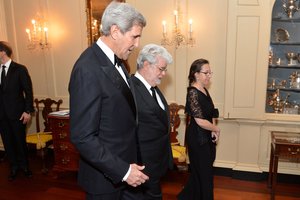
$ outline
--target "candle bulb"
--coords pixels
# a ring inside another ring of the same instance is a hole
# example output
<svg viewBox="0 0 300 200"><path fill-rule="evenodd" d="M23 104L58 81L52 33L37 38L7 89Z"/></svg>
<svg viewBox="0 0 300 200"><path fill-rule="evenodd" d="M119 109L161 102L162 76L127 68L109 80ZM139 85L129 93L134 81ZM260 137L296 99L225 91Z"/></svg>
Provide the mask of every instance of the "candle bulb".
<svg viewBox="0 0 300 200"><path fill-rule="evenodd" d="M189 32L192 33L193 29L192 31L192 26L193 20L191 18L189 21Z"/></svg>
<svg viewBox="0 0 300 200"><path fill-rule="evenodd" d="M45 39L45 44L48 44L48 28L46 27L44 27Z"/></svg>
<svg viewBox="0 0 300 200"><path fill-rule="evenodd" d="M38 27L39 37L38 35L40 42L41 45L43 42L43 37L42 28L40 27Z"/></svg>
<svg viewBox="0 0 300 200"><path fill-rule="evenodd" d="M175 22L176 28L178 24L178 11L176 10L174 10Z"/></svg>
<svg viewBox="0 0 300 200"><path fill-rule="evenodd" d="M31 36L30 29L26 29L26 34L27 32L29 42L31 42Z"/></svg>
<svg viewBox="0 0 300 200"><path fill-rule="evenodd" d="M166 21L162 21L163 30L163 34L166 34L167 30L166 32Z"/></svg>
<svg viewBox="0 0 300 200"><path fill-rule="evenodd" d="M36 22L33 18L32 21L31 21L33 25L33 29L35 35L36 33Z"/></svg>

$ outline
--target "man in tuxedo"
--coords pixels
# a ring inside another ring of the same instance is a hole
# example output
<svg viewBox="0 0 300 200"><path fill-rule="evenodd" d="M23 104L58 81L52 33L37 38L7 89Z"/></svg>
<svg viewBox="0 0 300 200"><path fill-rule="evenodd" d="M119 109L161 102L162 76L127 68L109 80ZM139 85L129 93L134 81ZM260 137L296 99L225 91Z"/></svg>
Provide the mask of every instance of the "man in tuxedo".
<svg viewBox="0 0 300 200"><path fill-rule="evenodd" d="M0 131L6 154L10 164L10 171L9 180L11 181L16 178L18 170L23 170L26 177L31 177L32 173L29 168L28 157L28 151L26 141L26 124L31 120L31 114L34 110L33 105L33 94L31 78L26 67L13 61L12 60L12 49L8 43L3 41L0 41L1 82L0 89Z"/></svg>
<svg viewBox="0 0 300 200"><path fill-rule="evenodd" d="M141 50L137 59L137 72L131 78L134 88L138 112L138 124L139 122L138 130L139 146L141 154L141 158L142 162L145 167L144 173L149 176L149 180L144 184L141 187L145 200L162 200L162 195L160 181L161 177L165 174L168 168L171 169L173 166L173 162L169 132L169 121L170 123L168 105L163 95L157 86L161 83L161 79L166 75L167 67L172 61L172 57L163 46L152 44L148 44Z"/></svg>
<svg viewBox="0 0 300 200"><path fill-rule="evenodd" d="M72 71L69 85L70 101L70 122L71 140L80 153L78 180L79 184L86 192L86 199L91 200L107 200L132 199L127 191L136 187L145 182L148 178L142 171L145 167L138 164L137 134L136 136L137 120L136 105L134 99L128 80L129 76L123 64L116 62L120 59L126 60L131 52L138 47L143 28L146 26L146 19L134 8L126 3L121 3L113 1L104 11L101 22L102 26L101 32L102 34L98 41L84 51L76 62Z"/></svg>

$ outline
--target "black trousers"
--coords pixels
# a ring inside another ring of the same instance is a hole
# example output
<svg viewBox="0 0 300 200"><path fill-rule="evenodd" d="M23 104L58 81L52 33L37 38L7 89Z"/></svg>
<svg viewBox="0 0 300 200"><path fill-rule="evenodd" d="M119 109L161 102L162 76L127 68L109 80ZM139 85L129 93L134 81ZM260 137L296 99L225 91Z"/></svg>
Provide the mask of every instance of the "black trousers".
<svg viewBox="0 0 300 200"><path fill-rule="evenodd" d="M129 185L126 189L118 191L113 193L105 194L94 194L86 193L86 200L143 200L142 194L139 188L135 188L130 186Z"/></svg>
<svg viewBox="0 0 300 200"><path fill-rule="evenodd" d="M8 159L11 167L11 170L26 169L29 167L28 164L28 150L26 142L26 124L23 124L22 121L18 120L10 120L6 118L1 120L0 121L0 131L5 150Z"/></svg>
<svg viewBox="0 0 300 200"><path fill-rule="evenodd" d="M162 194L160 182L160 178L158 178L150 177L145 183L135 188L132 188L128 190L124 193L124 197L131 197L129 198L123 198L126 200L128 199L133 200L162 200Z"/></svg>
<svg viewBox="0 0 300 200"><path fill-rule="evenodd" d="M160 182L160 178L151 178L150 176L150 178L145 184L141 185L142 192L144 196L143 199L146 200L162 200L162 194Z"/></svg>

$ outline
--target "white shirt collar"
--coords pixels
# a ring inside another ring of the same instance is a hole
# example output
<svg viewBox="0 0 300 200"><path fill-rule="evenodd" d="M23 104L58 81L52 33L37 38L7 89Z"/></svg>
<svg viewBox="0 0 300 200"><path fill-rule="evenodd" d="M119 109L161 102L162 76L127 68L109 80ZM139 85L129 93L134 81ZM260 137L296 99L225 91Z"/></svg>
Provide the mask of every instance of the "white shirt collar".
<svg viewBox="0 0 300 200"><path fill-rule="evenodd" d="M115 55L113 51L100 39L102 38L99 38L96 43L102 50L110 60L112 63L113 64L115 63L114 59L115 59L114 55ZM129 86L126 75L125 74L123 70L121 69L123 68L116 65L115 66L115 67L118 71L128 86Z"/></svg>
<svg viewBox="0 0 300 200"><path fill-rule="evenodd" d="M5 68L6 72L7 72L12 61L10 58L5 64L1 64L1 68L2 70L2 66L4 65L7 67Z"/></svg>
<svg viewBox="0 0 300 200"><path fill-rule="evenodd" d="M113 64L115 63L114 60L114 52L100 39L102 38L99 38L96 43L103 51Z"/></svg>
<svg viewBox="0 0 300 200"><path fill-rule="evenodd" d="M136 71L135 76L137 78L143 83L150 93L151 93L151 89L150 91L151 86L144 78L138 71Z"/></svg>
<svg viewBox="0 0 300 200"><path fill-rule="evenodd" d="M148 90L151 96L152 96L152 92L150 88L152 87L143 77L142 75L137 72L139 71L136 71L135 76L137 78L143 83ZM164 110L165 110L165 107L159 94L156 91L156 95L159 106Z"/></svg>

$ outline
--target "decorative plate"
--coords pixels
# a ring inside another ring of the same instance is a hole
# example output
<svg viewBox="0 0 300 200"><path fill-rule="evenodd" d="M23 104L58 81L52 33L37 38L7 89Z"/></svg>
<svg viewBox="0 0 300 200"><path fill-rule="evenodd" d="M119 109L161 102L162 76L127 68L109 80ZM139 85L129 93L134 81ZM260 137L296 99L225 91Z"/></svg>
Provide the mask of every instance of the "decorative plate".
<svg viewBox="0 0 300 200"><path fill-rule="evenodd" d="M281 28L277 28L279 29L276 29L275 33L276 39L276 41L280 42L284 42L288 41L290 36L287 30Z"/></svg>

